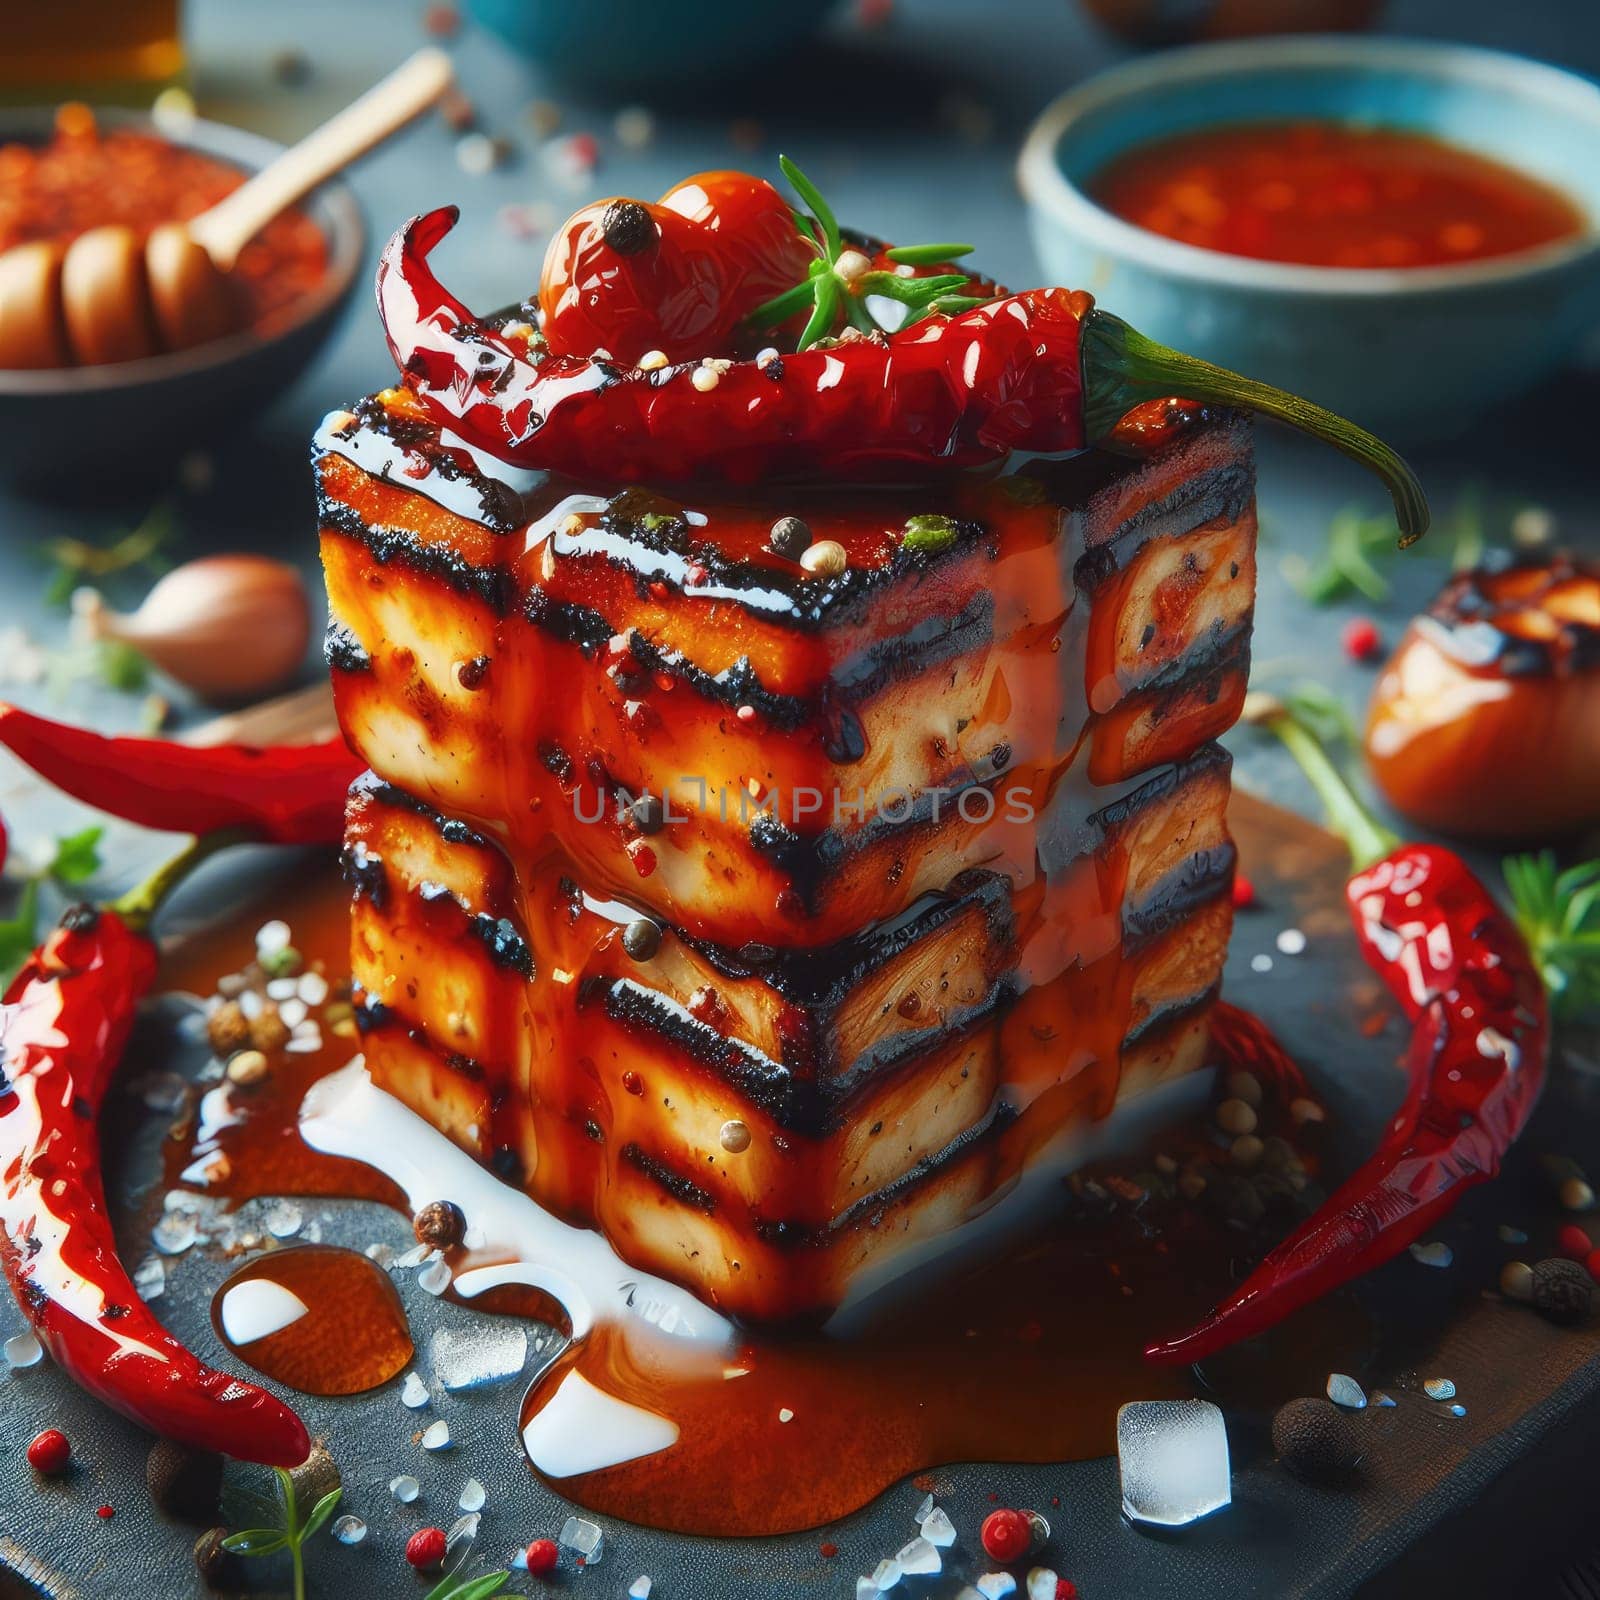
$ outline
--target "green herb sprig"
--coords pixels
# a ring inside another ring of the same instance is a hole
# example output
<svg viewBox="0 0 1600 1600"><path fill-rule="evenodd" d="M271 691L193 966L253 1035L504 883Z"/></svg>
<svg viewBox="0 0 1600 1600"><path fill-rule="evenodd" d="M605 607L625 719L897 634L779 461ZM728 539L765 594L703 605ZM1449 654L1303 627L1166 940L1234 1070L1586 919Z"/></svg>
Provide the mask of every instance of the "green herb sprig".
<svg viewBox="0 0 1600 1600"><path fill-rule="evenodd" d="M265 1557L288 1549L291 1558L293 1577L293 1600L306 1600L303 1546L328 1521L340 1500L343 1490L336 1486L319 1499L303 1522L299 1518L295 1487L290 1474L280 1467L274 1471L282 1519L279 1527L266 1526L239 1531L228 1536L222 1541L224 1549L245 1557Z"/></svg>
<svg viewBox="0 0 1600 1600"><path fill-rule="evenodd" d="M65 888L75 888L89 881L98 873L102 865L99 846L104 830L99 825L92 825L74 834L57 838L53 857L43 868L29 875L24 882L15 916L0 921L0 977L7 983L39 943L39 904L41 884L49 880Z"/></svg>
<svg viewBox="0 0 1600 1600"><path fill-rule="evenodd" d="M484 1574L468 1579L456 1574L449 1575L430 1591L424 1600L484 1600L501 1592L511 1575L507 1569Z"/></svg>
<svg viewBox="0 0 1600 1600"><path fill-rule="evenodd" d="M1600 860L1593 860L1561 870L1552 850L1506 857L1501 867L1512 898L1515 917L1550 994L1553 1008L1565 1017L1600 1009Z"/></svg>
<svg viewBox="0 0 1600 1600"><path fill-rule="evenodd" d="M103 547L78 538L65 536L46 540L41 548L54 567L46 592L48 603L65 606L75 588L86 582L99 583L118 573L139 567L157 576L170 566L163 553L175 537L176 523L172 507L166 502L156 504L139 525Z"/></svg>
<svg viewBox="0 0 1600 1600"><path fill-rule="evenodd" d="M793 212L796 228L818 251L805 279L760 305L744 319L757 330L782 324L810 306L810 315L796 345L803 351L847 325L867 333L881 331L865 301L874 295L897 301L908 309L898 327L904 327L933 314L955 314L986 303L989 297L958 293L971 281L961 272L917 278L882 270L859 271L861 253L847 246L833 210L810 179L787 156L779 156L780 169L809 210ZM971 252L970 244L938 243L890 248L886 258L900 265L927 266L953 261Z"/></svg>

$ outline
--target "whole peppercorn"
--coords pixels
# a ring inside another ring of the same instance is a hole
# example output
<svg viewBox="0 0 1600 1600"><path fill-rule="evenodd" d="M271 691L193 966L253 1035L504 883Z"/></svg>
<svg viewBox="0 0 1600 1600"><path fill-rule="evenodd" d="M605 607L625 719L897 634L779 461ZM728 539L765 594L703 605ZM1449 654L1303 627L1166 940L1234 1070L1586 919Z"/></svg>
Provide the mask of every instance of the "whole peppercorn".
<svg viewBox="0 0 1600 1600"><path fill-rule="evenodd" d="M619 255L633 257L655 246L659 236L656 224L647 209L636 200L620 199L611 203L603 214L601 226L603 235L608 246Z"/></svg>
<svg viewBox="0 0 1600 1600"><path fill-rule="evenodd" d="M206 1524L216 1517L223 1473L223 1459L220 1454L191 1448L169 1440L158 1440L147 1454L146 1482L153 1501L162 1512L193 1523Z"/></svg>
<svg viewBox="0 0 1600 1600"><path fill-rule="evenodd" d="M544 1576L555 1570L559 1560L559 1549L554 1540L542 1538L531 1542L526 1551L526 1562L528 1573L537 1576Z"/></svg>
<svg viewBox="0 0 1600 1600"><path fill-rule="evenodd" d="M798 561L812 543L811 530L805 522L796 516L790 515L778 519L772 526L769 536L769 547L776 554L792 561Z"/></svg>
<svg viewBox="0 0 1600 1600"><path fill-rule="evenodd" d="M1585 1320L1592 1311L1594 1284L1585 1268L1577 1262L1562 1258L1551 1258L1539 1262L1532 1268L1532 1303L1547 1319L1560 1324L1574 1324Z"/></svg>
<svg viewBox="0 0 1600 1600"><path fill-rule="evenodd" d="M461 1208L452 1202L440 1200L431 1202L416 1213L413 1224L414 1234L418 1242L439 1249L451 1248L462 1243L465 1230L465 1219Z"/></svg>
<svg viewBox="0 0 1600 1600"><path fill-rule="evenodd" d="M269 1002L258 1015L249 1021L249 1040L254 1049L269 1054L282 1048L290 1039L290 1029L282 1020L276 1005Z"/></svg>
<svg viewBox="0 0 1600 1600"><path fill-rule="evenodd" d="M65 1435L57 1429L51 1428L39 1433L26 1447L26 1458L30 1466L37 1472L45 1476L58 1476L65 1472L70 1461L71 1447Z"/></svg>
<svg viewBox="0 0 1600 1600"><path fill-rule="evenodd" d="M1344 1480L1357 1468L1363 1453L1359 1437L1360 1427L1355 1417L1318 1396L1289 1401L1275 1413L1272 1423L1272 1443L1279 1459L1286 1468L1312 1483L1329 1483Z"/></svg>
<svg viewBox="0 0 1600 1600"><path fill-rule="evenodd" d="M1531 1302L1533 1293L1533 1272L1527 1263L1517 1260L1509 1261L1502 1269L1499 1278L1500 1291L1509 1298L1524 1303Z"/></svg>
<svg viewBox="0 0 1600 1600"><path fill-rule="evenodd" d="M1218 1126L1226 1133L1237 1136L1255 1133L1258 1119L1255 1110L1245 1100L1238 1098L1224 1099L1218 1106L1215 1115Z"/></svg>
<svg viewBox="0 0 1600 1600"><path fill-rule="evenodd" d="M805 571L814 576L828 578L842 575L848 564L847 553L842 545L834 540L825 539L813 543L801 555L800 564Z"/></svg>
<svg viewBox="0 0 1600 1600"><path fill-rule="evenodd" d="M211 1528L196 1541L194 1548L194 1561L201 1578L209 1588L218 1591L233 1592L244 1588L246 1576L243 1559L226 1549L223 1542L228 1536L228 1529L219 1526Z"/></svg>
<svg viewBox="0 0 1600 1600"><path fill-rule="evenodd" d="M639 918L627 924L622 935L622 943L625 951L634 961L643 962L651 960L658 953L662 938L661 929L655 922L647 918Z"/></svg>
<svg viewBox="0 0 1600 1600"><path fill-rule="evenodd" d="M207 1034L212 1049L217 1056L224 1059L247 1045L250 1039L249 1023L238 1001L230 1000L220 1005L207 1019Z"/></svg>
<svg viewBox="0 0 1600 1600"><path fill-rule="evenodd" d="M649 836L661 831L665 821L665 808L661 798L647 793L639 796L634 800L630 809L633 822L641 834Z"/></svg>
<svg viewBox="0 0 1600 1600"><path fill-rule="evenodd" d="M443 1562L447 1547L447 1537L444 1531L436 1527L425 1527L412 1534L405 1545L405 1560L417 1570L432 1570Z"/></svg>
<svg viewBox="0 0 1600 1600"><path fill-rule="evenodd" d="M1026 1512L1003 1508L992 1512L985 1518L980 1531L980 1540L987 1555L997 1563L1008 1564L1022 1559L1030 1550L1032 1539L1032 1526Z"/></svg>

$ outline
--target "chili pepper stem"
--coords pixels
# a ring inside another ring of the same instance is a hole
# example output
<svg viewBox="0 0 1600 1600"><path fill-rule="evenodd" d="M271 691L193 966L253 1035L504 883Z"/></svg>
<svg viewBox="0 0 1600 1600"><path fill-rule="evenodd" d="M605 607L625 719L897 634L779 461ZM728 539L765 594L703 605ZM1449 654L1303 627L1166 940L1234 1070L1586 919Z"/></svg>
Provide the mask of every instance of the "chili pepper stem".
<svg viewBox="0 0 1600 1600"><path fill-rule="evenodd" d="M1284 702L1271 695L1257 692L1248 696L1243 719L1271 732L1286 746L1324 805L1329 826L1349 847L1354 871L1360 871L1394 852L1401 843L1399 836L1380 822L1358 796L1316 737Z"/></svg>
<svg viewBox="0 0 1600 1600"><path fill-rule="evenodd" d="M223 850L248 839L250 835L245 829L221 829L194 839L181 851L165 863L140 884L109 904L108 908L136 931L146 931L154 915L172 891L206 860Z"/></svg>
<svg viewBox="0 0 1600 1600"><path fill-rule="evenodd" d="M1083 377L1085 426L1090 444L1107 438L1126 414L1141 402L1175 396L1233 406L1270 416L1331 445L1375 473L1391 493L1403 548L1415 542L1428 529L1430 514L1421 486L1409 466L1394 450L1359 426L1303 398L1161 345L1143 335L1112 314L1094 308L1082 320L1080 354Z"/></svg>

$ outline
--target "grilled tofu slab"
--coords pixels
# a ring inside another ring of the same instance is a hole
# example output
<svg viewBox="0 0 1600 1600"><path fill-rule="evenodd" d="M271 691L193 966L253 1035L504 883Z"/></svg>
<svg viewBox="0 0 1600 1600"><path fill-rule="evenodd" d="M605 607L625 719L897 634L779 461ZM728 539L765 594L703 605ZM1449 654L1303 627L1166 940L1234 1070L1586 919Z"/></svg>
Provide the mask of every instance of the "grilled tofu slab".
<svg viewBox="0 0 1600 1600"><path fill-rule="evenodd" d="M352 790L345 851L367 1060L376 1080L556 1213L597 1226L639 1267L678 1278L732 1314L761 1321L823 1315L983 1208L1028 1166L1154 1087L1200 1066L1231 921L1228 758L1212 741L1236 717L1247 668L1255 528L1249 430L1238 418L1198 416L1156 457L1037 463L1008 478L839 495L774 490L740 501L619 493L513 475L437 433L396 390L328 420L315 446L322 542L333 614L328 650L343 728L374 770ZM767 547L773 522L789 514L847 551L846 572L816 577Z"/></svg>

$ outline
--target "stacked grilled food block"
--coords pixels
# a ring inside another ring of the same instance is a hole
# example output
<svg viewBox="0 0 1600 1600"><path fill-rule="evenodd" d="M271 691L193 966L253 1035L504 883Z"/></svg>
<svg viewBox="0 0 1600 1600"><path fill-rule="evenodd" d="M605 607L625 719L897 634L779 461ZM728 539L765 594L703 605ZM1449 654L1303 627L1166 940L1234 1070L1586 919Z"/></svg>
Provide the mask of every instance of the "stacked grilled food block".
<svg viewBox="0 0 1600 1600"><path fill-rule="evenodd" d="M1151 1088L1200 1067L1231 920L1228 758L1213 741L1235 720L1244 692L1254 585L1254 475L1247 422L1173 407L1158 447L1135 459L1096 454L911 488L616 491L513 472L443 436L401 389L329 417L315 441L322 545L332 609L328 651L342 727L373 770L352 791L344 863L354 887L354 971L373 1078L558 1215L597 1226L638 1267L675 1278L733 1315L766 1321L823 1314L989 1204L1030 1165L1068 1160L1073 1140ZM791 516L833 559L801 565Z"/></svg>

